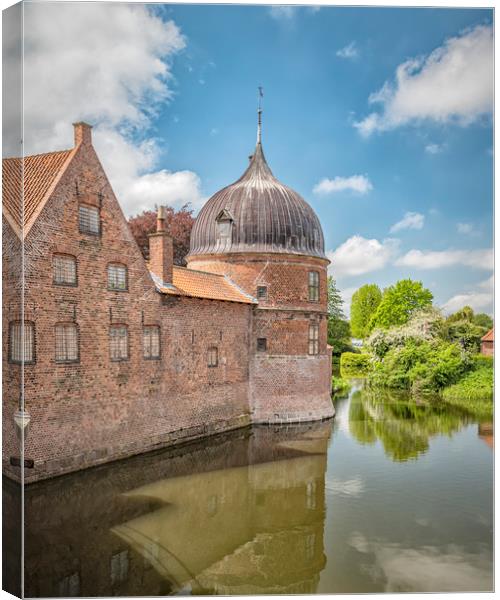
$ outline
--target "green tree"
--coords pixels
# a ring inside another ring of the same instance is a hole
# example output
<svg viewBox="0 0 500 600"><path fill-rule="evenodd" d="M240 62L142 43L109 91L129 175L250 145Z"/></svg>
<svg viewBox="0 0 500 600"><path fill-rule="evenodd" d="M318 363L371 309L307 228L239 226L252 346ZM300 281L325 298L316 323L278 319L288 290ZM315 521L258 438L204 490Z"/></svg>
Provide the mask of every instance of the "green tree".
<svg viewBox="0 0 500 600"><path fill-rule="evenodd" d="M473 316L473 323L478 326L485 328L486 330L490 330L493 326L493 320L488 314L484 313L479 313Z"/></svg>
<svg viewBox="0 0 500 600"><path fill-rule="evenodd" d="M445 327L445 338L449 341L457 343L464 349L470 352L479 352L481 337L490 329L493 322L491 318L485 314L475 315L471 307L465 306L449 316L444 323Z"/></svg>
<svg viewBox="0 0 500 600"><path fill-rule="evenodd" d="M327 282L328 304L327 308L328 314L328 325L327 330L328 344L332 346L332 353L334 357L338 357L343 352L352 350L351 341L351 334L349 321L345 317L343 310L343 300L340 292L333 277L329 276Z"/></svg>
<svg viewBox="0 0 500 600"><path fill-rule="evenodd" d="M349 352L353 350L351 343L351 331L349 321L335 317L330 317L328 320L327 332L328 344L332 346L332 352L333 356L339 356L345 352Z"/></svg>
<svg viewBox="0 0 500 600"><path fill-rule="evenodd" d="M327 281L327 311L330 317L335 317L341 319L345 319L345 315L343 311L343 300L341 294L336 285L336 282L332 276L328 276Z"/></svg>
<svg viewBox="0 0 500 600"><path fill-rule="evenodd" d="M357 290L352 296L350 316L351 316L351 326L352 334L356 337L364 339L369 335L369 324L372 317L380 303L382 298L382 293L379 287L375 284L366 284Z"/></svg>
<svg viewBox="0 0 500 600"><path fill-rule="evenodd" d="M404 279L397 282L396 284L385 289L381 301L371 319L369 325L370 332L377 328L386 329L393 326L402 325L406 324L414 314L418 311L432 306L433 294L426 288L424 288L422 282L414 281L410 279Z"/></svg>

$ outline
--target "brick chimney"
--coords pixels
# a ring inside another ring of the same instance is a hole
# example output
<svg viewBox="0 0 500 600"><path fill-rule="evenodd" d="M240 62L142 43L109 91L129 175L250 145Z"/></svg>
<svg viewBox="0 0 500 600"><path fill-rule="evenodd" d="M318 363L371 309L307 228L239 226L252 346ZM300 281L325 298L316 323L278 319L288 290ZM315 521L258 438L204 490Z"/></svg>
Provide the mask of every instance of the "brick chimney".
<svg viewBox="0 0 500 600"><path fill-rule="evenodd" d="M167 231L166 226L165 210L163 206L158 207L157 224L156 232L149 235L149 266L151 271L165 283L172 283L173 275L173 239Z"/></svg>
<svg viewBox="0 0 500 600"><path fill-rule="evenodd" d="M84 122L78 122L73 124L74 129L74 133L75 147L81 144L92 144L92 139L91 132L92 126Z"/></svg>

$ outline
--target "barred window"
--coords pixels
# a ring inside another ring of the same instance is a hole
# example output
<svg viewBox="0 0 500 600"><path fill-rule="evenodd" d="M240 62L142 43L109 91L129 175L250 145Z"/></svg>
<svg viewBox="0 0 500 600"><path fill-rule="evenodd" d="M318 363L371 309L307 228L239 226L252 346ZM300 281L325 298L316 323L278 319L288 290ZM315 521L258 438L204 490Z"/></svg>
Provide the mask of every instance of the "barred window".
<svg viewBox="0 0 500 600"><path fill-rule="evenodd" d="M266 299L267 297L267 286L258 286L257 289L257 299Z"/></svg>
<svg viewBox="0 0 500 600"><path fill-rule="evenodd" d="M60 285L75 285L77 281L76 276L76 261L75 257L64 255L56 255L53 256L53 271L54 283Z"/></svg>
<svg viewBox="0 0 500 600"><path fill-rule="evenodd" d="M218 348L216 347L210 347L208 350L208 366L211 367L217 367L218 365Z"/></svg>
<svg viewBox="0 0 500 600"><path fill-rule="evenodd" d="M58 324L55 328L55 358L56 362L75 362L79 360L78 343L78 329L75 323L69 323L65 324Z"/></svg>
<svg viewBox="0 0 500 600"><path fill-rule="evenodd" d="M117 264L109 264L108 267L108 290L117 290L122 291L127 290L127 267L123 265Z"/></svg>
<svg viewBox="0 0 500 600"><path fill-rule="evenodd" d="M309 301L314 302L319 301L319 273L316 271L309 271Z"/></svg>
<svg viewBox="0 0 500 600"><path fill-rule="evenodd" d="M319 325L314 323L309 325L309 355L315 355L319 353Z"/></svg>
<svg viewBox="0 0 500 600"><path fill-rule="evenodd" d="M266 351L267 349L267 338L257 338L257 350L260 351Z"/></svg>
<svg viewBox="0 0 500 600"><path fill-rule="evenodd" d="M128 360L128 331L127 326L120 326L112 326L110 329L110 357L112 361Z"/></svg>
<svg viewBox="0 0 500 600"><path fill-rule="evenodd" d="M24 332L23 329L23 323L19 321L10 323L10 337L9 341L10 349L10 361L18 363L34 363L34 323L24 321Z"/></svg>
<svg viewBox="0 0 500 600"><path fill-rule="evenodd" d="M79 205L79 228L80 232L98 234L100 231L99 213L99 209L95 207L83 205Z"/></svg>
<svg viewBox="0 0 500 600"><path fill-rule="evenodd" d="M156 326L146 326L143 330L143 354L144 358L149 359L155 359L160 358L160 327Z"/></svg>

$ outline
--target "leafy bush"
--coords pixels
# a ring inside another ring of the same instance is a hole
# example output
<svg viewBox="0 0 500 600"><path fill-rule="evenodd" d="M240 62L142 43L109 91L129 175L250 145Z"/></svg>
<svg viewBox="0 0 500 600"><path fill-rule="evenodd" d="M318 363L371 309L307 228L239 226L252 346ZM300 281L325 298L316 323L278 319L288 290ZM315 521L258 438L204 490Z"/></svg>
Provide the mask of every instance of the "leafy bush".
<svg viewBox="0 0 500 600"><path fill-rule="evenodd" d="M369 376L370 383L380 386L399 389L410 389L414 392L419 393L435 392L456 381L471 365L470 357L456 345L440 341L417 340L410 337L403 346L398 346L389 350L382 359L374 362L372 371Z"/></svg>
<svg viewBox="0 0 500 600"><path fill-rule="evenodd" d="M426 309L417 312L407 324L386 330L380 329L375 330L366 342L366 348L381 360L391 348L403 347L409 340L422 340L431 341L442 337L444 321L439 311L435 309Z"/></svg>
<svg viewBox="0 0 500 600"><path fill-rule="evenodd" d="M367 354L361 354L349 352L345 352L341 355L340 362L340 366L342 375L351 376L364 376L370 371L370 356Z"/></svg>
<svg viewBox="0 0 500 600"><path fill-rule="evenodd" d="M445 388L443 392L443 398L447 403L459 406L477 415L486 416L490 416L493 411L493 362L485 360L490 358L479 355L474 360L475 368L466 374L455 384Z"/></svg>
<svg viewBox="0 0 500 600"><path fill-rule="evenodd" d="M339 395L347 395L351 387L350 383L341 377L332 376L332 393Z"/></svg>

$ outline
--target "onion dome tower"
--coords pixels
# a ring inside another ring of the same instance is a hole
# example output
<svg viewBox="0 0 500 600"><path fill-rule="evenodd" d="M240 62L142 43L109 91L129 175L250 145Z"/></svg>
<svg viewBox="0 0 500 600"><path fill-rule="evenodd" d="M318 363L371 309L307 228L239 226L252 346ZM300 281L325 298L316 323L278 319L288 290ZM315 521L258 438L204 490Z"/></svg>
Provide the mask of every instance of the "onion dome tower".
<svg viewBox="0 0 500 600"><path fill-rule="evenodd" d="M238 180L214 194L202 208L193 226L187 260L189 268L224 274L259 301L254 311L250 340L253 356L250 372L250 391L253 416L256 422L305 421L333 416L331 397L331 350L327 345L327 269L329 262L325 255L323 233L319 219L309 204L296 192L275 178L266 161L262 146L262 112L259 96L257 143L248 168Z"/></svg>

